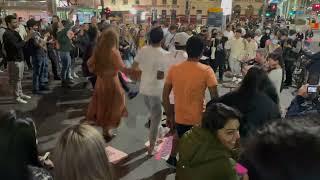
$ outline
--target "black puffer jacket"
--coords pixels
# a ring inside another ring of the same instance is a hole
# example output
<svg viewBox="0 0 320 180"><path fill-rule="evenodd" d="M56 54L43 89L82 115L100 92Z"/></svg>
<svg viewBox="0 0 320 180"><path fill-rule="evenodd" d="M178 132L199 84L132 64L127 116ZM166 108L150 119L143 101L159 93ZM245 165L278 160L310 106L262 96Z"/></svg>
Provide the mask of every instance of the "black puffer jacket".
<svg viewBox="0 0 320 180"><path fill-rule="evenodd" d="M261 127L271 120L280 118L281 116L280 109L278 105L268 96L262 93L258 93L245 95L239 93L239 92L235 91L227 94L219 98L220 99L210 101L209 104L212 103L219 102L237 109L244 115L240 122L240 132L241 138L245 139L249 135L254 132Z"/></svg>

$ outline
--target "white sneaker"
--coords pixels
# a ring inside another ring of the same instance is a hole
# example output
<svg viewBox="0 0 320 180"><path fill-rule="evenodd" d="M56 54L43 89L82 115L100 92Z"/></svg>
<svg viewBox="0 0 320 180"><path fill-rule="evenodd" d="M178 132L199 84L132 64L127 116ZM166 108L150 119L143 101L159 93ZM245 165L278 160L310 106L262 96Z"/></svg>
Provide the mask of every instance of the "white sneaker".
<svg viewBox="0 0 320 180"><path fill-rule="evenodd" d="M23 93L20 97L25 100L31 99L31 96L29 96L24 94Z"/></svg>
<svg viewBox="0 0 320 180"><path fill-rule="evenodd" d="M22 104L27 104L28 102L19 97L17 99L16 97L16 102Z"/></svg>
<svg viewBox="0 0 320 180"><path fill-rule="evenodd" d="M72 76L75 78L79 78L79 76L75 73L74 72Z"/></svg>

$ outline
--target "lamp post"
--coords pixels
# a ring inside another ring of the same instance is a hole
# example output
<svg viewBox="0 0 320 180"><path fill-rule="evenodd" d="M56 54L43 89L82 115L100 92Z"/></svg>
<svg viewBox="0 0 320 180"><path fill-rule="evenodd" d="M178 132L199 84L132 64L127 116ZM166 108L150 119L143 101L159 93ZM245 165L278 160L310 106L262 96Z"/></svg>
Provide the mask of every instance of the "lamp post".
<svg viewBox="0 0 320 180"><path fill-rule="evenodd" d="M191 0L186 0L186 4L185 13L188 20L188 24L190 24L191 18L190 12L191 10L191 2L192 4Z"/></svg>
<svg viewBox="0 0 320 180"><path fill-rule="evenodd" d="M102 12L103 14L105 8L104 4L104 0L100 0L101 10L101 15L102 17Z"/></svg>
<svg viewBox="0 0 320 180"><path fill-rule="evenodd" d="M268 0L263 0L263 4L262 15L261 28L260 26L261 30L264 26L264 25L266 18L266 10L268 5L268 1L267 3Z"/></svg>

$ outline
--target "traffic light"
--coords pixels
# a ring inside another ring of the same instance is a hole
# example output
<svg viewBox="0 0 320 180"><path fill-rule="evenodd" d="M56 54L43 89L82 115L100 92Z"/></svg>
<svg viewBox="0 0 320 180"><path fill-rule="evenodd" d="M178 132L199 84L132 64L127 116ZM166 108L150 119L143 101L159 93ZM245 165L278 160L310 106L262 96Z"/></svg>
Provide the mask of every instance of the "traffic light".
<svg viewBox="0 0 320 180"><path fill-rule="evenodd" d="M276 12L277 10L277 4L273 3L271 3L268 8L268 10L270 10L272 12Z"/></svg>
<svg viewBox="0 0 320 180"><path fill-rule="evenodd" d="M313 4L312 6L312 10L315 11L319 11L320 9L320 4Z"/></svg>
<svg viewBox="0 0 320 180"><path fill-rule="evenodd" d="M290 11L289 14L291 16L295 15L295 11Z"/></svg>
<svg viewBox="0 0 320 180"><path fill-rule="evenodd" d="M266 11L266 16L269 17L275 17L277 12L277 4L275 3L270 3Z"/></svg>

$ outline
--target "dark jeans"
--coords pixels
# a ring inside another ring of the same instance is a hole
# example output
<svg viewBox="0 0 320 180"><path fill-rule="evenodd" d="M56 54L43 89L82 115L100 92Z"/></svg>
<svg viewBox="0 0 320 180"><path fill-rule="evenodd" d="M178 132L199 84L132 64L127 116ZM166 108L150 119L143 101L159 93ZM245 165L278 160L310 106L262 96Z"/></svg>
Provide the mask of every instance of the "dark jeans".
<svg viewBox="0 0 320 180"><path fill-rule="evenodd" d="M177 133L179 138L182 138L183 135L193 127L194 126L188 125L184 125L176 123L176 127L175 125Z"/></svg>
<svg viewBox="0 0 320 180"><path fill-rule="evenodd" d="M23 52L24 50L24 58L29 70L31 70L33 68L31 62L31 58L30 60L31 56L30 52L27 51L27 48L24 48Z"/></svg>
<svg viewBox="0 0 320 180"><path fill-rule="evenodd" d="M59 77L58 72L58 64L59 58L56 50L51 48L48 48L48 56L51 62L52 68L52 72L55 78Z"/></svg>
<svg viewBox="0 0 320 180"><path fill-rule="evenodd" d="M63 82L68 80L68 77L70 69L71 63L71 59L70 52L66 52L60 51L59 53L61 61L62 66L61 71L61 78Z"/></svg>
<svg viewBox="0 0 320 180"><path fill-rule="evenodd" d="M211 67L213 68L214 72L216 72L219 67L219 80L223 80L223 78L225 67L225 62L221 61L223 62L220 62L216 60L215 59Z"/></svg>
<svg viewBox="0 0 320 180"><path fill-rule="evenodd" d="M45 66L47 60L46 58L48 57L38 56L34 56L32 57L33 75L33 91L38 91L46 85L46 74L48 73L46 70Z"/></svg>
<svg viewBox="0 0 320 180"><path fill-rule="evenodd" d="M319 73L315 72L310 72L309 76L308 77L307 83L311 85L317 85L319 83L320 79L320 73L318 72Z"/></svg>
<svg viewBox="0 0 320 180"><path fill-rule="evenodd" d="M46 56L44 60L45 60L44 63L44 82L47 83L49 82L49 60L47 56Z"/></svg>
<svg viewBox="0 0 320 180"><path fill-rule="evenodd" d="M292 83L292 77L294 70L295 66L294 68L294 61L285 61L285 66L286 78L285 82L287 85L291 85Z"/></svg>

